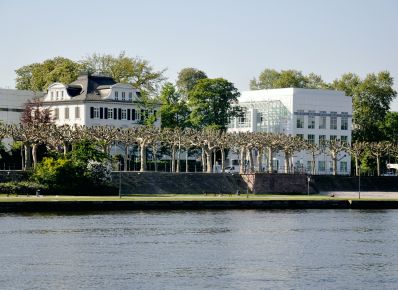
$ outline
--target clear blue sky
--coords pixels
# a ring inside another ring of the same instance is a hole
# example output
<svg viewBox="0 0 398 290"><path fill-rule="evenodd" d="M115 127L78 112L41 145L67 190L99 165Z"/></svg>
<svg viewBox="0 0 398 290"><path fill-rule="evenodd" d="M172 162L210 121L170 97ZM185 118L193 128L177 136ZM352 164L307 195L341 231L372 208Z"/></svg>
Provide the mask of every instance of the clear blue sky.
<svg viewBox="0 0 398 290"><path fill-rule="evenodd" d="M139 56L150 61L156 69L167 68L166 76L173 82L179 70L185 67L196 67L206 72L209 77L223 77L234 83L239 90L247 90L250 79L258 75L264 68L293 69L320 74L328 82L346 72L353 72L362 76L385 69L392 73L398 89L398 0L335 0L331 1L299 0L284 1L248 0L208 0L194 1L184 0L106 1L72 0L68 1L30 0L0 0L0 86L14 88L15 68L57 56L78 60L95 52L117 54L124 49L129 56ZM397 100L391 108L398 110Z"/></svg>

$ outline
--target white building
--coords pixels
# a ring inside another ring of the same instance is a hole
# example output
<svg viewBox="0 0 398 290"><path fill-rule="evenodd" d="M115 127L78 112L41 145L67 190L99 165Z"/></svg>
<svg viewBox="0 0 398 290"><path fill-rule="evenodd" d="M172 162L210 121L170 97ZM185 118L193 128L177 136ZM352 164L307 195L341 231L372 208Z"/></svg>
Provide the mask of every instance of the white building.
<svg viewBox="0 0 398 290"><path fill-rule="evenodd" d="M50 107L54 121L58 125L68 124L69 125L84 125L88 126L105 125L121 128L125 128L140 125L148 117L152 115L158 115L157 112L160 105L156 105L151 109L144 108L141 98L140 91L128 84L116 83L111 77L85 74L81 74L76 81L69 84L55 83L50 85L47 92L41 99L43 106ZM160 127L160 117L157 117L154 126Z"/></svg>
<svg viewBox="0 0 398 290"><path fill-rule="evenodd" d="M287 88L283 89L276 89L249 91L243 92L239 99L239 105L243 110L243 116L232 119L228 131L233 132L245 131L254 132L267 132L288 134L294 136L299 136L311 142L321 144L323 140L338 140L351 143L352 119L352 99L342 92L331 90ZM311 166L311 156L305 152L299 152L293 156L292 163L296 171L305 171L310 172ZM329 174L332 169L332 160L328 154L323 153L317 156L315 171L319 174ZM338 174L349 174L351 169L351 157L343 151L337 158L338 162L337 166ZM274 169L283 173L283 152L273 156ZM230 156L230 166L238 164L236 156ZM264 156L264 165L268 162Z"/></svg>

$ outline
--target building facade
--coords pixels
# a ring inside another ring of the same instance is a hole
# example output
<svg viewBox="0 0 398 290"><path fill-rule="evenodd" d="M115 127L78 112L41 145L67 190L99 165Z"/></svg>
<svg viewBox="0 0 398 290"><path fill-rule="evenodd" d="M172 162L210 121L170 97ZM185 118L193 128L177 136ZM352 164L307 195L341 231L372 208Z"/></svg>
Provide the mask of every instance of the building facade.
<svg viewBox="0 0 398 290"><path fill-rule="evenodd" d="M6 124L18 124L20 121L21 113L23 112L25 104L30 100L31 100L39 96L34 92L25 90L5 89L0 89L0 121Z"/></svg>
<svg viewBox="0 0 398 290"><path fill-rule="evenodd" d="M126 128L140 125L149 117L153 115L155 119L154 126L160 127L161 121L157 113L161 104L155 104L151 109L145 108L141 98L140 91L128 84L116 83L111 77L86 74L81 74L76 81L69 84L54 83L49 86L48 90L41 99L44 107L50 107L55 124L60 125L66 124L71 125L78 125L93 126L102 125L113 126L119 128Z"/></svg>
<svg viewBox="0 0 398 290"><path fill-rule="evenodd" d="M286 134L301 137L311 143L322 144L323 141L334 140L351 143L352 119L352 99L342 92L331 90L290 88L276 89L250 91L242 92L238 102L243 112L242 116L232 119L228 129L229 132L265 132ZM302 151L295 154L292 158L292 163L295 171L311 172L311 163L312 157L306 152ZM316 164L315 173L320 174L330 174L332 170L332 161L327 152L323 152L316 156ZM351 169L351 158L347 152L339 153L337 168L338 174L349 174ZM283 153L279 153L271 158L276 171L283 172ZM237 165L237 156L231 155L229 159L230 166ZM268 157L264 155L264 164L268 163Z"/></svg>

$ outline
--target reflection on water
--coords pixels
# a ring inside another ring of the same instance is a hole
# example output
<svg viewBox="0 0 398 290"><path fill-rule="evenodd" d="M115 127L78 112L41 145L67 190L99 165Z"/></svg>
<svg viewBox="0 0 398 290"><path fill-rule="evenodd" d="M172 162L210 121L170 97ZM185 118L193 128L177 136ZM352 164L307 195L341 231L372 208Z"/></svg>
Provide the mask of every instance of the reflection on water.
<svg viewBox="0 0 398 290"><path fill-rule="evenodd" d="M238 210L234 211L163 211L96 214L86 215L61 214L53 215L0 215L0 233L2 249L0 253L0 289L396 289L398 285L398 211L392 210L371 211L341 210L322 210L272 211Z"/></svg>

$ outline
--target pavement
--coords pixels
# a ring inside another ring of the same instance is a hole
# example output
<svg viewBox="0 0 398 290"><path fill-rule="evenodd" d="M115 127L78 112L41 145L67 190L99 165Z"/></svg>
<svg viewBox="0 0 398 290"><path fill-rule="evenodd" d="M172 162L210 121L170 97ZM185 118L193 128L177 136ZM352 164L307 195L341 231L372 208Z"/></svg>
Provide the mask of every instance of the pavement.
<svg viewBox="0 0 398 290"><path fill-rule="evenodd" d="M398 192L393 192L373 191L361 191L360 194L361 198L368 198L387 199L398 199ZM322 192L319 194L332 196L336 197L349 198L358 198L360 192L356 191L327 191L329 192L324 191L326 192Z"/></svg>

